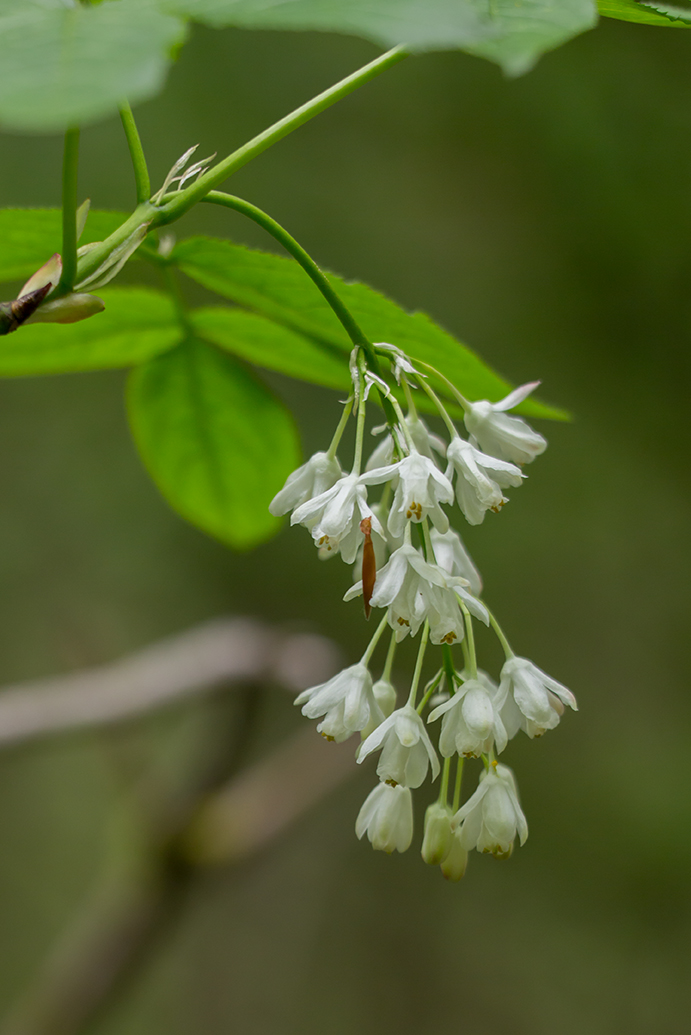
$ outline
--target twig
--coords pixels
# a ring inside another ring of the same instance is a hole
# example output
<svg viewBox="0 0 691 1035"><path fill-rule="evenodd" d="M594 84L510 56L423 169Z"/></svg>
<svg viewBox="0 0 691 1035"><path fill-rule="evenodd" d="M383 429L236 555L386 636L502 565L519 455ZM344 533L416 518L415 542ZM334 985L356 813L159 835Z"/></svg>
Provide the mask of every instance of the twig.
<svg viewBox="0 0 691 1035"><path fill-rule="evenodd" d="M116 662L68 675L8 686L0 690L0 748L66 730L123 722L189 697L232 684L272 681L294 690L327 678L339 666L335 647L322 637L300 635L286 636L285 632L254 620L243 618L219 618L143 649Z"/></svg>

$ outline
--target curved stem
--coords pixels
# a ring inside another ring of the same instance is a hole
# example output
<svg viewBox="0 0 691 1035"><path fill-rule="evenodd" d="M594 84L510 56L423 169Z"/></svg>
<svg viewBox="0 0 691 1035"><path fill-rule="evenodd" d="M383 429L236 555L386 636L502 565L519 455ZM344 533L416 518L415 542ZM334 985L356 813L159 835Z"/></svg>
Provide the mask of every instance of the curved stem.
<svg viewBox="0 0 691 1035"><path fill-rule="evenodd" d="M394 658L397 644L395 632L392 632L389 646L381 679L390 682Z"/></svg>
<svg viewBox="0 0 691 1035"><path fill-rule="evenodd" d="M62 272L60 281L56 290L56 297L67 294L73 290L77 272L77 207L79 140L80 130L76 127L66 131L64 145L62 187Z"/></svg>
<svg viewBox="0 0 691 1035"><path fill-rule="evenodd" d="M375 631L366 650L361 659L361 664L368 665L379 641L388 623L388 616L386 613Z"/></svg>
<svg viewBox="0 0 691 1035"><path fill-rule="evenodd" d="M435 392L427 383L423 377L419 377L418 382L420 386L428 396L434 403L452 438L457 437L458 433L456 428L447 410Z"/></svg>
<svg viewBox="0 0 691 1035"><path fill-rule="evenodd" d="M265 150L324 110L407 56L406 50L399 46L387 52L296 109L251 140L197 179L195 183L177 193L175 198L164 205L160 211L157 226L176 220L230 175Z"/></svg>
<svg viewBox="0 0 691 1035"><path fill-rule="evenodd" d="M238 212L246 216L262 227L292 255L315 284L341 323L353 344L357 346L362 346L366 353L370 364L372 360L379 366L372 346L350 312L334 290L326 276L304 248L274 219L258 207L238 197L218 191L210 191L201 201L222 206Z"/></svg>
<svg viewBox="0 0 691 1035"><path fill-rule="evenodd" d="M492 627L496 634L504 651L507 660L515 657L515 653L512 649L498 622L488 607L487 610Z"/></svg>
<svg viewBox="0 0 691 1035"><path fill-rule="evenodd" d="M149 199L151 193L150 180L146 160L140 138L131 108L127 101L120 107L120 115L132 161L136 188L137 204L141 204Z"/></svg>

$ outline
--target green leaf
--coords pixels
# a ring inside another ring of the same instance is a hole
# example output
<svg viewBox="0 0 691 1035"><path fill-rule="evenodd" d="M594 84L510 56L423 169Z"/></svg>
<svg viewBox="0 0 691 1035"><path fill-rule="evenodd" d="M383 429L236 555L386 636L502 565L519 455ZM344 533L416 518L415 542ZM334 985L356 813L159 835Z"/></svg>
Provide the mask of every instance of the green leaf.
<svg viewBox="0 0 691 1035"><path fill-rule="evenodd" d="M594 26L597 16L594 0L350 0L343 2L336 0L161 0L162 8L214 26L232 25L255 29L319 30L346 33L363 37L387 47L403 44L411 51L462 49L497 61L509 74L519 74L529 69L543 52Z"/></svg>
<svg viewBox="0 0 691 1035"><path fill-rule="evenodd" d="M217 239L197 237L180 242L173 251L172 258L186 274L205 286L242 306L255 311L283 326L307 335L327 348L337 347L348 353L352 346L344 330L316 287L297 263L292 260ZM411 356L432 364L446 376L469 398L497 401L505 396L512 386L495 373L476 355L421 312L409 313L370 287L359 283L349 283L330 273L331 282L371 341L396 344ZM530 416L565 419L565 412L529 399L517 411Z"/></svg>
<svg viewBox="0 0 691 1035"><path fill-rule="evenodd" d="M598 8L601 15L626 21L666 27L688 27L691 22L691 8L684 9L661 3L642 4L633 0L598 0Z"/></svg>
<svg viewBox="0 0 691 1035"><path fill-rule="evenodd" d="M292 419L283 405L231 357L200 341L188 340L178 348L133 371L128 394L129 412L133 433L146 466L163 495L184 518L239 550L251 547L272 536L280 523L268 513L268 503L300 461L299 443Z"/></svg>
<svg viewBox="0 0 691 1035"><path fill-rule="evenodd" d="M88 122L116 112L125 96L133 103L152 96L162 87L172 49L184 40L184 25L179 19L161 10L158 0L123 0L88 6L69 0L0 0L0 38L2 42L2 60L0 64L0 122L6 129L45 132L63 130L72 125Z"/></svg>
<svg viewBox="0 0 691 1035"><path fill-rule="evenodd" d="M190 315L192 326L200 337L256 365L305 381L327 387L346 390L350 387L350 378L346 355L337 347L329 350L307 337L261 316L243 310L224 307L210 307L193 311Z"/></svg>
<svg viewBox="0 0 691 1035"><path fill-rule="evenodd" d="M61 211L57 209L0 209L0 282L15 280L25 280L45 263L50 256L61 249ZM84 231L80 239L80 245L103 240L113 232L128 218L128 214L98 210L89 212Z"/></svg>
<svg viewBox="0 0 691 1035"><path fill-rule="evenodd" d="M183 334L171 299L165 294L146 288L108 288L97 293L106 303L106 310L79 323L66 325L52 323L24 325L13 333L0 338L0 377L60 373L124 367L142 362L178 344Z"/></svg>

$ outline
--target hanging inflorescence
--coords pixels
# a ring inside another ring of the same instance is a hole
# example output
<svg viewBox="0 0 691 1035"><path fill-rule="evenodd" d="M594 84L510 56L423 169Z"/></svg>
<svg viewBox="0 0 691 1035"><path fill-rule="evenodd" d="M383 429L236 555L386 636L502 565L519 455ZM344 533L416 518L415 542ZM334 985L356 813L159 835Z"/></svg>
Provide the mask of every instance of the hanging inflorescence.
<svg viewBox="0 0 691 1035"><path fill-rule="evenodd" d="M470 402L440 374L425 364L414 364L399 348L381 343L373 347L389 364L401 391L394 393L378 371L373 373L364 348L355 349L351 362L353 389L328 451L317 453L291 475L269 508L276 515L291 513L291 524L303 524L310 532L321 556L340 554L346 564L356 563L358 581L345 595L346 601L362 595L367 618L374 607L386 610L361 660L323 684L306 690L295 700L307 717L321 720L316 729L327 739L340 742L359 732L358 762L379 751L378 784L365 801L355 823L358 838L366 834L376 850L405 852L413 838L412 790L441 774L439 798L426 812L421 856L454 881L463 877L471 848L503 859L510 855L517 835L522 845L528 832L512 771L496 759L520 729L532 739L557 726L566 704L576 710L574 694L526 659L515 655L496 620L483 601L481 577L444 508L456 502L469 524L481 524L488 510L497 513L507 501L504 489L522 485L524 466L545 450L547 441L520 418L506 413L525 399L538 383L521 386L499 403ZM495 630L506 657L498 684L477 663L472 621L479 621ZM400 707L391 676L397 642L420 633L420 643L407 700ZM368 395L374 387L380 394L389 419L379 445L363 465L363 449ZM431 433L417 412L411 388L421 389L432 400L448 431L449 443ZM434 375L461 404L468 438L462 437L424 372ZM484 765L476 791L461 805L461 782L465 758L481 758ZM356 418L354 457L350 473L344 473L336 454L350 415ZM372 658L387 625L392 631L381 678L372 680ZM420 692L421 673L428 647L440 647L435 674ZM373 486L383 487L377 503L368 498ZM438 732L436 749L429 733ZM405 400L405 415L396 395Z"/></svg>

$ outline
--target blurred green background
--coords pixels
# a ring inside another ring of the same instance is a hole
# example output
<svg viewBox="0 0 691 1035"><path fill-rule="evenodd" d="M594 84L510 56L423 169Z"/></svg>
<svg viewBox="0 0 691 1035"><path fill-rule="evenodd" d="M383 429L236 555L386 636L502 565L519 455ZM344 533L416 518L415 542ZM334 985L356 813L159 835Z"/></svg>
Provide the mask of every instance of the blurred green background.
<svg viewBox="0 0 691 1035"><path fill-rule="evenodd" d="M511 1035L674 1035L688 1032L691 831L688 678L689 341L691 334L691 35L606 21L511 82L491 65L456 53L408 60L297 132L237 174L230 188L272 212L326 267L373 284L409 308L424 308L516 383L541 377L543 397L574 412L573 424L541 426L551 445L501 516L463 534L485 577L487 595L517 648L576 691L582 709L540 742L516 739L505 754L517 775L532 835L507 864L474 855L464 883L453 887L420 861L417 848L390 858L355 840L352 824L374 776L360 771L266 854L237 870L215 874L193 896L172 936L97 1030L110 1035L249 1032L264 1035L500 1030ZM334 636L354 661L367 635L358 606L340 603L351 575L339 561L321 565L304 530L286 530L250 555L235 555L177 519L149 483L130 443L122 403L123 374L117 372L0 382L0 679L5 683L102 662L219 613L259 615ZM0 1004L6 1009L26 987L114 850L123 756L180 778L218 705L190 704L117 733L71 735L0 754ZM166 93L136 111L156 183L188 145L222 154L377 53L373 47L348 37L197 30L173 71ZM0 168L1 205L58 205L61 140L4 135ZM128 208L134 191L120 125L115 119L84 131L80 193L100 208ZM336 418L336 395L276 378L273 382L296 412L307 452L325 446ZM186 216L179 233L205 231L270 248L258 228L211 207ZM304 722L279 691L267 694L255 754Z"/></svg>

